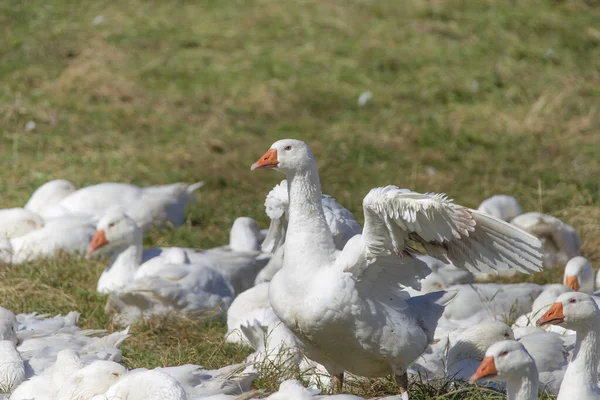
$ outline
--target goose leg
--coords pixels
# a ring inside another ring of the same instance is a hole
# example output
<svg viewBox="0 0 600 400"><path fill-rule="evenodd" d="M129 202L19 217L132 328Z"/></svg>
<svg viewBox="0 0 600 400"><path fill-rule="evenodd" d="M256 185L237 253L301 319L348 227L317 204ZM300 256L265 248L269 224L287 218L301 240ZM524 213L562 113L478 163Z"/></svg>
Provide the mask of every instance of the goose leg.
<svg viewBox="0 0 600 400"><path fill-rule="evenodd" d="M395 379L397 384L399 388L400 398L403 400L409 400L408 391L408 377L406 372L402 373L404 374L399 375L395 375Z"/></svg>
<svg viewBox="0 0 600 400"><path fill-rule="evenodd" d="M332 378L332 393L334 394L338 394L342 392L342 389L344 377L344 373L342 372L343 373L333 375Z"/></svg>

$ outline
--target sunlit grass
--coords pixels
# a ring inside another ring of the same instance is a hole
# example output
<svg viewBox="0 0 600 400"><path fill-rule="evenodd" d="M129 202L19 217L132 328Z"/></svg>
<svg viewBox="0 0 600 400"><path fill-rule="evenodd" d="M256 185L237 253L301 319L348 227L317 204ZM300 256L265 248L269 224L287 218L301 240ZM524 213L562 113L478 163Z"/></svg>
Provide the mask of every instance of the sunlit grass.
<svg viewBox="0 0 600 400"><path fill-rule="evenodd" d="M308 141L317 157L324 191L332 195L362 220L361 199L374 186L394 184L420 191L446 192L459 203L473 207L489 195L504 193L514 195L526 210L552 213L576 227L583 240L583 253L594 263L600 262L598 218L600 151L600 54L599 7L588 1L475 2L462 0L383 2L357 1L237 1L171 2L131 0L126 2L8 1L0 2L0 169L0 207L22 206L32 191L47 180L65 177L80 186L106 181L124 181L141 185L204 180L199 202L190 208L188 224L176 230L150 232L146 245L209 247L226 242L231 223L237 216L248 215L268 226L263 209L264 195L283 177L275 173L251 173L248 168L277 138L294 137ZM0 304L17 312L82 312L82 327L114 329L104 312L105 297L94 290L104 262L74 257L61 258L1 268ZM127 367L196 363L211 368L244 360L249 350L224 344L225 323L161 319L137 325L123 347ZM489 399L501 397L487 392L414 384L412 399ZM377 380L348 390L367 397L394 393L393 381ZM560 270L517 279L540 283L560 280ZM275 380L262 377L255 387L273 391ZM374 97L362 108L356 102L362 92L371 91ZM35 130L24 129L29 121L35 121Z"/></svg>

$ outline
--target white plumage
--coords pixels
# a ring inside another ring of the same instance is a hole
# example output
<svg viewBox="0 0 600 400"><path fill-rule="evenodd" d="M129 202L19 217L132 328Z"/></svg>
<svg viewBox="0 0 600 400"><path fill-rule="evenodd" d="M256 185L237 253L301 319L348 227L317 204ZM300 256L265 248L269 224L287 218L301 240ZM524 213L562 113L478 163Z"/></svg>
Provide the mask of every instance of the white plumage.
<svg viewBox="0 0 600 400"><path fill-rule="evenodd" d="M561 221L557 218L553 216L536 212L528 212L513 219L510 223L514 225L536 237L542 242L544 258L544 266L550 267L559 264L566 264L568 260L579 255L581 246L581 241L574 228Z"/></svg>
<svg viewBox="0 0 600 400"><path fill-rule="evenodd" d="M428 266L416 257L420 248L435 257L450 261L456 266L478 271L491 271L510 268L526 272L538 271L542 268L540 243L537 239L507 223L455 204L442 195L419 194L392 186L374 189L366 196L363 205L365 220L363 234L354 236L340 252L336 248L324 214L320 184L316 164L310 150L303 142L287 139L276 142L252 168L269 167L285 172L289 185L289 218L285 241L284 265L271 282L269 294L272 307L283 323L301 339L310 357L324 365L330 374L338 375L346 371L365 376L381 376L393 373L397 376L403 394L406 386L405 375L408 367L425 349L432 338L437 322L452 294L436 293L410 298L402 292L400 285L418 287L419 281L430 272Z"/></svg>
<svg viewBox="0 0 600 400"><path fill-rule="evenodd" d="M0 209L0 239L8 239L22 236L32 231L39 229L44 226L44 221L42 217L36 213L22 208L12 208L8 209Z"/></svg>
<svg viewBox="0 0 600 400"><path fill-rule="evenodd" d="M523 212L517 200L513 197L505 195L495 195L483 201L478 208L478 211L502 220L508 222L509 222Z"/></svg>
<svg viewBox="0 0 600 400"><path fill-rule="evenodd" d="M283 180L270 191L265 200L265 211L267 215L271 220L271 224L267 236L262 245L264 251L273 252L284 243L287 226L289 204L288 185L287 180ZM350 238L362 232L362 228L354 218L350 212L336 201L333 197L326 195L322 195L321 200L326 220L336 247L341 250Z"/></svg>
<svg viewBox="0 0 600 400"><path fill-rule="evenodd" d="M203 181L191 184L183 183L146 187L144 188L125 183L106 182L77 190L65 196L56 203L44 207L42 215L46 219L71 215L85 216L95 221L99 221L110 209L117 206L123 208L144 230L153 224L160 226L170 223L176 226L182 225L185 219L184 215L186 204L196 201L194 192L203 186Z"/></svg>
<svg viewBox="0 0 600 400"><path fill-rule="evenodd" d="M19 264L35 259L49 257L53 257L62 252L67 253L85 253L88 244L94 234L94 225L89 219L75 216L65 216L67 217L56 218L46 222L38 229L32 230L20 236L4 240L0 237L0 261L8 263Z"/></svg>
<svg viewBox="0 0 600 400"><path fill-rule="evenodd" d="M270 281L276 272L283 267L284 245L288 221L289 205L288 185L287 180L283 180L270 191L265 200L265 210L271 221L269 229L265 239L262 244L262 250L273 253L269 262L256 278L255 284ZM321 202L327 224L331 233L334 245L340 251L352 237L362 232L362 228L349 211L337 202L333 197L326 195L321 195Z"/></svg>
<svg viewBox="0 0 600 400"><path fill-rule="evenodd" d="M513 268L526 273L539 271L539 241L531 236L497 219L455 204L443 194L421 194L391 186L372 189L362 202L365 213L365 231L363 235L368 252L373 256L386 255L392 251L397 254L411 251L409 240L422 245L429 254L435 257L445 258L454 265L466 268L474 272L483 272Z"/></svg>

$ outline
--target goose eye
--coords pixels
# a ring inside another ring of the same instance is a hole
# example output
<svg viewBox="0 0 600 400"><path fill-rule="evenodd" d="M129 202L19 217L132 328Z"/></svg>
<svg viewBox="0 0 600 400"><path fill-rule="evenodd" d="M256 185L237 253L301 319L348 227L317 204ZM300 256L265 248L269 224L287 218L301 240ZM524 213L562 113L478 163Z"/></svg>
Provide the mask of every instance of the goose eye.
<svg viewBox="0 0 600 400"><path fill-rule="evenodd" d="M507 355L508 353L508 351L504 351L500 353L499 356L503 356L502 357Z"/></svg>
<svg viewBox="0 0 600 400"><path fill-rule="evenodd" d="M575 299L570 299L569 302L570 303L572 304L577 303L577 300Z"/></svg>
<svg viewBox="0 0 600 400"><path fill-rule="evenodd" d="M118 377L121 375L118 373L112 373L113 376Z"/></svg>
<svg viewBox="0 0 600 400"><path fill-rule="evenodd" d="M289 145L285 147L284 150L289 151L292 149L291 145Z"/></svg>
<svg viewBox="0 0 600 400"><path fill-rule="evenodd" d="M506 334L505 332L504 337L509 338L510 336L507 332Z"/></svg>
<svg viewBox="0 0 600 400"><path fill-rule="evenodd" d="M108 225L109 228L114 227L115 223L113 222Z"/></svg>

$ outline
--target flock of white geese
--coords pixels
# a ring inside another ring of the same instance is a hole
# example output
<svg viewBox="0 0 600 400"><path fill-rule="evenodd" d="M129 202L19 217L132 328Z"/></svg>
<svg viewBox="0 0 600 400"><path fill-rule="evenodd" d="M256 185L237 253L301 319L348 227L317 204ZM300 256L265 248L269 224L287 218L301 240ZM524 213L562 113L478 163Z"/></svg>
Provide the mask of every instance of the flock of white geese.
<svg viewBox="0 0 600 400"><path fill-rule="evenodd" d="M272 224L263 231L252 218L240 217L232 225L229 245L203 250L176 247L143 249L143 239L146 228L182 225L186 207L203 182L142 188L123 183L104 183L79 189L66 180L51 181L38 188L24 207L0 210L0 263L18 264L63 253L80 253L90 257L105 255L111 260L98 280L97 291L109 294L105 311L121 326L155 314L174 313L201 318L227 317L227 341L250 346L256 351L242 363L207 372L196 364L129 371L120 364L119 346L129 335L129 329L113 333L79 329L77 312L64 316L17 314L0 307L0 391L12 400L84 400L117 399L128 400L249 399L252 382L266 365L277 364L282 372L280 390L266 397L272 400L361 399L344 393L343 381L394 375L399 393L388 399L408 399L410 380L460 380L505 390L508 399L532 400L543 390L557 394L560 400L600 399L598 380L600 314L592 265L579 255L581 242L573 228L549 215L522 211L515 198L502 195L491 197L474 210L455 204L442 194L422 194L391 186L372 189L363 200L364 222L363 227L336 200L322 193L316 162L307 144L289 138L275 143L250 169L277 169L287 178L270 191L264 203ZM562 283L544 285L481 283L499 274L526 274L559 264L566 265ZM323 385L331 385L334 395L319 395ZM296 380L299 370L306 378L305 385Z"/></svg>

